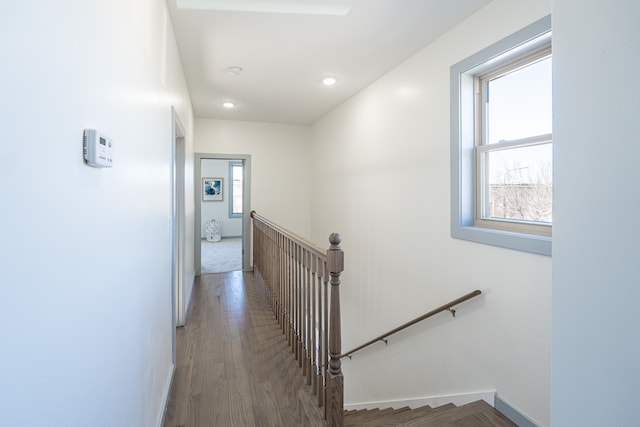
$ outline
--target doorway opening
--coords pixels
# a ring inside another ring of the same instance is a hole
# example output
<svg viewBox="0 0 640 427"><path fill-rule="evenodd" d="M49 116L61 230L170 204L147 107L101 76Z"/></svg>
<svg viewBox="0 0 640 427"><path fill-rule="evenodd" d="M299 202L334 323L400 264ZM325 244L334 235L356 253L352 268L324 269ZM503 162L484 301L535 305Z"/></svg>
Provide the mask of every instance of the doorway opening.
<svg viewBox="0 0 640 427"><path fill-rule="evenodd" d="M204 153L196 153L195 158L196 198L195 224L196 232L195 247L196 275L242 270L250 270L249 238L250 204L250 172L251 166L250 155L244 155Z"/></svg>

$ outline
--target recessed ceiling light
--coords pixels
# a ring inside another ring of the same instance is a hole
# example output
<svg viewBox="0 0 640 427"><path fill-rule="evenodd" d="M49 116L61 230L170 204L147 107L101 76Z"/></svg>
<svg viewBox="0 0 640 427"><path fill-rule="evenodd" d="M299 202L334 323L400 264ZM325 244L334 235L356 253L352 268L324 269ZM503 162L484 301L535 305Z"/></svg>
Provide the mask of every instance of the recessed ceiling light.
<svg viewBox="0 0 640 427"><path fill-rule="evenodd" d="M334 85L337 81L337 79L333 77L325 77L322 81L322 82L324 85L329 86Z"/></svg>
<svg viewBox="0 0 640 427"><path fill-rule="evenodd" d="M239 66L229 66L227 70L229 74L234 75L239 75L243 70L243 68Z"/></svg>
<svg viewBox="0 0 640 427"><path fill-rule="evenodd" d="M230 109L235 107L235 104L233 102L225 101L227 102L223 102L222 105L225 108Z"/></svg>

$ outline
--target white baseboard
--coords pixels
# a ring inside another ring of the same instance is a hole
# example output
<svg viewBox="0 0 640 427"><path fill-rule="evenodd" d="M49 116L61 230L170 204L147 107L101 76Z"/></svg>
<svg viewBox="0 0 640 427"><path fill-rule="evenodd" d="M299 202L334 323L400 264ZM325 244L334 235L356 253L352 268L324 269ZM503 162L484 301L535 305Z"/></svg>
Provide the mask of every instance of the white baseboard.
<svg viewBox="0 0 640 427"><path fill-rule="evenodd" d="M495 399L496 391L492 390L486 391L449 395L427 397L396 400L372 402L360 403L350 403L344 405L345 410L373 409L377 408L382 409L391 407L395 409L407 406L411 408L415 408L427 405L431 407L437 407L448 403L452 403L458 406L477 401L482 399L493 407Z"/></svg>
<svg viewBox="0 0 640 427"><path fill-rule="evenodd" d="M168 375L163 391L163 396L160 408L161 408L161 412L159 413L158 418L156 425L158 427L162 427L164 424L167 408L170 393L175 371L175 364L172 362Z"/></svg>
<svg viewBox="0 0 640 427"><path fill-rule="evenodd" d="M500 395L496 394L495 404L495 408L517 425L520 427L540 427L540 425L526 415L516 407L507 401L503 399Z"/></svg>

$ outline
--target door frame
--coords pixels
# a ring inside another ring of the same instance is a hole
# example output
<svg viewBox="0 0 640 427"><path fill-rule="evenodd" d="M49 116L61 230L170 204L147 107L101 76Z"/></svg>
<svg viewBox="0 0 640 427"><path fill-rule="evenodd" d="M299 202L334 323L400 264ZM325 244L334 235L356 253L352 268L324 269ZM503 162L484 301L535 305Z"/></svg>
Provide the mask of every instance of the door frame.
<svg viewBox="0 0 640 427"><path fill-rule="evenodd" d="M203 159L218 160L237 160L243 162L243 206L242 229L242 271L251 271L250 256L250 216L251 208L250 204L251 200L251 155L245 154L196 153L195 152L194 165L195 213L195 237L194 235L195 272L196 276L201 276L201 227L202 191L201 162Z"/></svg>
<svg viewBox="0 0 640 427"><path fill-rule="evenodd" d="M171 214L172 258L172 299L173 361L176 362L176 326L184 326L186 314L186 305L184 299L184 279L186 224L185 174L186 164L186 148L185 143L186 133L181 121L174 107L172 107L171 132L172 141L171 190Z"/></svg>

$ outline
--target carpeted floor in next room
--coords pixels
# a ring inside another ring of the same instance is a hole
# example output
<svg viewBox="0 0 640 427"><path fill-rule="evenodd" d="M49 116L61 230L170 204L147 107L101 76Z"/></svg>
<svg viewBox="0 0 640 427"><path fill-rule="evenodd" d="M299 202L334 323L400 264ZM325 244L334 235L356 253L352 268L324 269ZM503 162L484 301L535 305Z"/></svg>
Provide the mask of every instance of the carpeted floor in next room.
<svg viewBox="0 0 640 427"><path fill-rule="evenodd" d="M226 238L216 242L210 242L206 240L201 240L201 274L228 272L242 269L242 249L241 238Z"/></svg>

